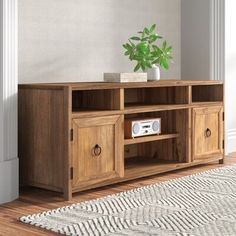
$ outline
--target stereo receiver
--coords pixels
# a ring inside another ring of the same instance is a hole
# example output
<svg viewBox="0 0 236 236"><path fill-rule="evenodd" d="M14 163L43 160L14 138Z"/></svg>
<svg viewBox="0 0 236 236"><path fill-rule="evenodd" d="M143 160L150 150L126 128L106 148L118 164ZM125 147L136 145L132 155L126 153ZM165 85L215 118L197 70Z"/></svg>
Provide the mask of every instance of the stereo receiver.
<svg viewBox="0 0 236 236"><path fill-rule="evenodd" d="M161 133L161 118L151 118L149 119L126 119L125 122L125 138L132 138L150 135L159 134Z"/></svg>

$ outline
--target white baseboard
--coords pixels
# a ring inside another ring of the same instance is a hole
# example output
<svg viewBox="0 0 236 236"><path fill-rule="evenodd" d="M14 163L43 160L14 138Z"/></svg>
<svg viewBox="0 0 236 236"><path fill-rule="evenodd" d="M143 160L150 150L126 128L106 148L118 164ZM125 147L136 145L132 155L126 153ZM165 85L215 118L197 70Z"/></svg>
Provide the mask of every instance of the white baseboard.
<svg viewBox="0 0 236 236"><path fill-rule="evenodd" d="M236 152L236 129L229 129L227 132L226 137L227 141L226 142L226 154L227 154L231 153Z"/></svg>
<svg viewBox="0 0 236 236"><path fill-rule="evenodd" d="M7 161L0 162L0 204L13 201L14 200L18 198L19 194L19 170L18 172L19 167L19 163L18 158L15 158L15 159Z"/></svg>

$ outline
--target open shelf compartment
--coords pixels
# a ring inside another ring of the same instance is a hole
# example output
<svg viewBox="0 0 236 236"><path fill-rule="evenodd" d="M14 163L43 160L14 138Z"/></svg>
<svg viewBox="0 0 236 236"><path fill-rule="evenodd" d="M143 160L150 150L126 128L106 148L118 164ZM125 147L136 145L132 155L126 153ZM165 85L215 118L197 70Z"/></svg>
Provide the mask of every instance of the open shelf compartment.
<svg viewBox="0 0 236 236"><path fill-rule="evenodd" d="M153 142L128 145L125 146L125 177L130 177L130 175L139 175L145 173L151 172L158 173L173 168L173 169L177 166L182 164L187 163L185 155L180 155L180 150L178 150L178 143L179 143L177 139L170 139L166 140L161 140Z"/></svg>
<svg viewBox="0 0 236 236"><path fill-rule="evenodd" d="M126 108L153 105L171 105L184 104L188 104L188 86L180 86L178 87L164 87L142 88L129 88L125 89L124 94L125 109Z"/></svg>
<svg viewBox="0 0 236 236"><path fill-rule="evenodd" d="M140 176L141 173L143 177L148 176L153 174L157 174L169 171L174 170L179 167L185 164L186 163L181 163L176 161L160 160L159 161L153 160L149 160L141 159L137 158L136 160L134 159L127 160L125 166L126 164L125 173L125 178L136 178Z"/></svg>
<svg viewBox="0 0 236 236"><path fill-rule="evenodd" d="M223 85L221 84L217 85L198 85L192 86L192 102L195 103L214 102L223 102L224 97L223 90Z"/></svg>
<svg viewBox="0 0 236 236"><path fill-rule="evenodd" d="M164 168L171 168L182 163L187 163L190 161L189 148L189 141L190 137L188 133L188 128L190 124L189 113L189 109L184 109L180 110L164 111L139 114L125 115L125 119L144 119L153 117L157 118L161 118L161 135L156 135L146 136L128 139L128 138L124 140L125 148L124 146L125 173L132 173L132 174L144 171L150 171L156 169L158 173L158 170Z"/></svg>
<svg viewBox="0 0 236 236"><path fill-rule="evenodd" d="M120 110L121 106L122 106L120 96L121 98L121 93L120 89L102 89L100 90L78 90L72 91L72 113L78 113L95 112L99 111L102 112Z"/></svg>

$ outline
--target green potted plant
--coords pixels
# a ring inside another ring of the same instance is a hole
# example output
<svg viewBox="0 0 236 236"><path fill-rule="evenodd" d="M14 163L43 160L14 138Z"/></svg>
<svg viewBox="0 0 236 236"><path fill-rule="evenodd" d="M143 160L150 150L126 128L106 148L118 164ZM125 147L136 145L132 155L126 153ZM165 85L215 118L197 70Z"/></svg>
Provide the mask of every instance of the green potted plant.
<svg viewBox="0 0 236 236"><path fill-rule="evenodd" d="M125 56L128 56L131 61L136 61L136 64L134 68L134 72L141 70L148 73L148 80L160 80L160 67L167 70L169 69L169 63L172 58L172 47L168 45L165 39L159 47L157 44L157 40L161 40L162 38L156 31L156 24L154 24L149 28L145 27L143 31L139 31L137 36L133 36L129 39L127 43L123 44L123 46L125 49Z"/></svg>

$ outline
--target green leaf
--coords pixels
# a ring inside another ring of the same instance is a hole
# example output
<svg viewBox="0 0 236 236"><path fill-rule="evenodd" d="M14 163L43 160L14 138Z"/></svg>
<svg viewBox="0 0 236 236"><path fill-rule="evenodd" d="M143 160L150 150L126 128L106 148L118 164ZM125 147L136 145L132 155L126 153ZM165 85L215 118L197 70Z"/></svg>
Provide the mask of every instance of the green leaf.
<svg viewBox="0 0 236 236"><path fill-rule="evenodd" d="M150 31L151 34L155 29L156 27L156 24L153 24L150 29L149 31Z"/></svg>
<svg viewBox="0 0 236 236"><path fill-rule="evenodd" d="M149 37L145 37L140 40L143 42L148 41Z"/></svg>
<svg viewBox="0 0 236 236"><path fill-rule="evenodd" d="M157 46L155 46L153 54L157 57L160 57L163 53L162 49Z"/></svg>
<svg viewBox="0 0 236 236"><path fill-rule="evenodd" d="M150 62L146 62L147 67L151 69L152 68L152 64Z"/></svg>
<svg viewBox="0 0 236 236"><path fill-rule="evenodd" d="M135 60L135 55L133 51L130 53L130 58L129 56L130 60Z"/></svg>
<svg viewBox="0 0 236 236"><path fill-rule="evenodd" d="M158 38L158 35L151 35L150 38L149 43L151 44L155 42Z"/></svg>
<svg viewBox="0 0 236 236"><path fill-rule="evenodd" d="M163 43L163 49L166 49L167 45L167 42L165 40Z"/></svg>
<svg viewBox="0 0 236 236"><path fill-rule="evenodd" d="M135 45L135 44L129 39L130 46L131 48L136 46Z"/></svg>
<svg viewBox="0 0 236 236"><path fill-rule="evenodd" d="M132 50L132 46L131 45L127 43L126 46L127 50Z"/></svg>
<svg viewBox="0 0 236 236"><path fill-rule="evenodd" d="M145 34L149 35L149 33L150 33L148 28L145 27L144 30Z"/></svg>
<svg viewBox="0 0 236 236"><path fill-rule="evenodd" d="M143 30L142 37L143 39L145 36L145 32Z"/></svg>
<svg viewBox="0 0 236 236"><path fill-rule="evenodd" d="M149 53L149 51L147 45L148 44L141 42L143 43L139 43L137 46L137 49L139 53L145 54Z"/></svg>
<svg viewBox="0 0 236 236"><path fill-rule="evenodd" d="M151 55L150 54L147 58L147 60L152 61L156 59L157 58Z"/></svg>
<svg viewBox="0 0 236 236"><path fill-rule="evenodd" d="M152 48L155 50L157 50L158 46L154 45L152 45Z"/></svg>
<svg viewBox="0 0 236 236"><path fill-rule="evenodd" d="M140 41L141 39L138 37L134 36L134 37L129 38L132 40Z"/></svg>
<svg viewBox="0 0 236 236"><path fill-rule="evenodd" d="M127 49L127 48L126 44L121 45L126 49Z"/></svg>
<svg viewBox="0 0 236 236"><path fill-rule="evenodd" d="M161 62L161 65L164 69L168 70L169 69L169 65L167 61L167 60L163 59Z"/></svg>
<svg viewBox="0 0 236 236"><path fill-rule="evenodd" d="M140 69L141 65L138 63L134 69L134 72L136 72Z"/></svg>
<svg viewBox="0 0 236 236"><path fill-rule="evenodd" d="M166 51L167 52L172 52L172 47L171 46L167 48Z"/></svg>
<svg viewBox="0 0 236 236"><path fill-rule="evenodd" d="M145 65L141 64L142 71L145 72L146 68Z"/></svg>
<svg viewBox="0 0 236 236"><path fill-rule="evenodd" d="M126 56L130 54L129 51L127 51L123 54Z"/></svg>

